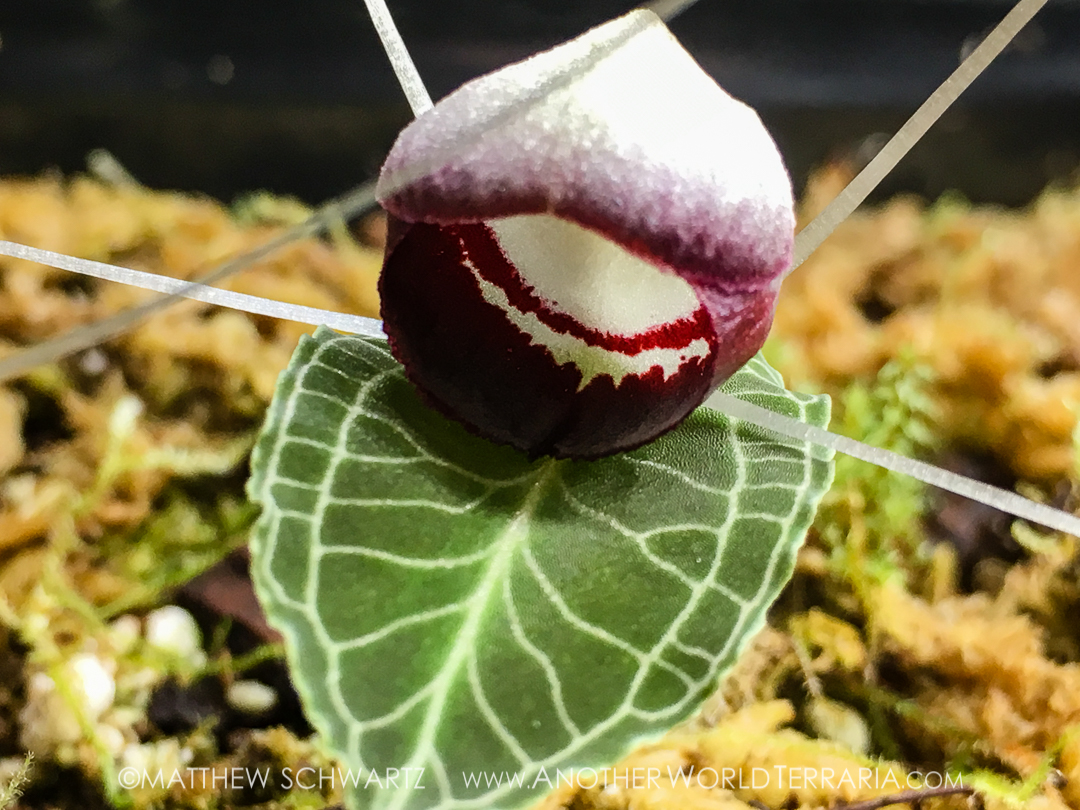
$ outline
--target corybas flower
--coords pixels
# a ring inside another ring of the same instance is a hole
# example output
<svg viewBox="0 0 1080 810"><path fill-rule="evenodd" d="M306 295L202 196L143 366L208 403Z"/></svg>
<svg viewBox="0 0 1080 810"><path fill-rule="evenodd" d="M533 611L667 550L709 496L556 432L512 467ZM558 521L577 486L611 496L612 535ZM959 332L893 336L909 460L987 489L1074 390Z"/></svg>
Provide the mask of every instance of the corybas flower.
<svg viewBox="0 0 1080 810"><path fill-rule="evenodd" d="M382 314L392 350L429 402L480 435L536 455L593 458L640 446L675 426L759 350L770 328L779 284L791 261L794 221L790 181L777 150L754 111L725 93L693 60L654 13L640 9L544 53L469 82L403 129L380 175L379 198L391 217L381 284Z"/></svg>

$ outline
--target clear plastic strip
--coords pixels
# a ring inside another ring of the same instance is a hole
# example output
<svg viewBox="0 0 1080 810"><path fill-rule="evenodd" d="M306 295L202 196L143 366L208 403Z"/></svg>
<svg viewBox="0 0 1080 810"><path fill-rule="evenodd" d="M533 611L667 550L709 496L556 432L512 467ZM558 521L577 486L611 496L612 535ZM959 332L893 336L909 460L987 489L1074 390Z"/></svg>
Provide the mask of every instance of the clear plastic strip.
<svg viewBox="0 0 1080 810"><path fill-rule="evenodd" d="M151 315L184 298L193 297L204 288L249 267L288 245L320 232L334 223L349 219L375 207L375 183L371 182L363 185L343 196L324 205L304 222L293 227L256 249L216 267L196 280L184 282L173 292L91 324L75 328L64 334L0 359L0 383L21 376L41 365L54 362L70 354L81 351L117 336ZM116 280L115 276L133 272L128 269L91 261L101 273L100 277ZM15 255L14 250L28 247L9 242L0 244L0 255ZM78 272L81 260L74 259L74 265L68 267L43 261L47 265ZM295 305L282 304L283 313Z"/></svg>
<svg viewBox="0 0 1080 810"><path fill-rule="evenodd" d="M1080 519L1065 512L1030 500L1020 495L967 478L935 466L820 429L717 391L705 402L706 406L787 437L820 445L963 496L1047 527L1080 536ZM168 277L88 261L0 241L0 252L62 269L176 295L180 294L204 302L314 325L324 324L332 328L372 337L383 337L382 324L378 320L281 302L188 283Z"/></svg>
<svg viewBox="0 0 1080 810"><path fill-rule="evenodd" d="M414 115L418 116L433 106L432 100L412 59L384 0L365 0L368 11L390 62Z"/></svg>
<svg viewBox="0 0 1080 810"><path fill-rule="evenodd" d="M950 471L845 437L834 434L721 392L716 392L705 402L705 406L795 440L816 444L907 476L1049 528L1080 537L1080 518L1058 509L1033 501L1018 494L959 475Z"/></svg>
<svg viewBox="0 0 1080 810"><path fill-rule="evenodd" d="M858 207L938 119L1001 52L1016 35L1045 4L1048 0L1020 0L993 30L930 97L918 109L870 162L823 211L796 236L792 269L797 267L824 242L827 237Z"/></svg>
<svg viewBox="0 0 1080 810"><path fill-rule="evenodd" d="M669 21L683 12L695 4L698 0L652 0L652 2L645 3L642 7L652 11L665 21Z"/></svg>
<svg viewBox="0 0 1080 810"><path fill-rule="evenodd" d="M161 275L78 258L0 240L0 253L76 273L162 293L255 314L313 325L325 325L338 330L369 336L383 336L382 322L375 319L293 304L190 282ZM162 299L158 299L151 303L158 304Z"/></svg>

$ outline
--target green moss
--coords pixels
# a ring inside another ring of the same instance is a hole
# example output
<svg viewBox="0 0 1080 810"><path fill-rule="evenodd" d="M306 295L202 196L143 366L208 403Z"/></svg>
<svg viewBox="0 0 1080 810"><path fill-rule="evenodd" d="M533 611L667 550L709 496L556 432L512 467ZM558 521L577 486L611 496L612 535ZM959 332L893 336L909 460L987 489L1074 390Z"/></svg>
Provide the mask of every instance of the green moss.
<svg viewBox="0 0 1080 810"><path fill-rule="evenodd" d="M0 810L8 810L16 805L18 799L22 796L23 788L28 784L34 756L28 752L24 758L22 764L0 789Z"/></svg>
<svg viewBox="0 0 1080 810"><path fill-rule="evenodd" d="M881 584L893 577L922 569L929 561L923 551L920 518L924 510L925 485L909 477L894 475L886 470L844 455L837 455L835 483L820 508L814 527L828 546L836 573L860 589L867 580ZM854 381L842 394L832 428L843 435L910 457L924 456L936 446L934 431L935 406L930 392L933 381L933 370L918 361L910 351L885 364L872 385Z"/></svg>

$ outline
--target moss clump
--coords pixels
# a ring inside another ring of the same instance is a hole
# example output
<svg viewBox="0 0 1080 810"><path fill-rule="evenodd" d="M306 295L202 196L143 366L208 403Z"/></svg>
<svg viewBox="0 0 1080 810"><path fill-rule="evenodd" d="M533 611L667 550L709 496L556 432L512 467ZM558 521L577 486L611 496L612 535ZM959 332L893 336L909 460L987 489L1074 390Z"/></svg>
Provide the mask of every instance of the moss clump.
<svg viewBox="0 0 1080 810"><path fill-rule="evenodd" d="M872 801L932 782L909 774L949 773L993 808L1080 808L1080 556L1075 541L944 503L922 485L840 457L836 482L800 555L796 576L737 669L695 718L588 783L557 786L539 805L584 810L806 808ZM275 383L304 327L184 303L109 344L0 388L0 606L19 639L20 678L0 699L3 754L19 753L30 683L48 676L77 724L73 739L40 757L27 795L38 805L58 806L59 791L33 798L57 773L79 773L98 793L82 806L295 808L323 806L340 796L281 785L228 795L188 785L123 791L112 774L124 762L183 763L206 769L329 766L314 744L283 728L219 734L212 720L169 734L149 721L148 694L167 678L186 688L203 680L224 687L241 671L264 665L273 645L234 660L216 632L208 662L151 650L141 614L168 599L171 590L242 543L251 514L242 497L245 453ZM837 431L911 457L981 457L1029 494L1075 509L1080 466L1080 275L1080 191L1050 191L1026 213L974 208L952 197L929 207L905 198L852 218L785 283L768 354L792 386L834 395ZM187 278L264 241L306 212L295 202L255 196L230 211L210 201L87 180L0 182L0 237ZM326 241L303 241L230 282L233 289L314 306L374 315L379 247L358 245L343 229ZM0 351L9 351L138 302L144 293L0 258ZM847 180L847 169L833 166L812 181L802 216L804 222ZM116 682L112 704L95 717L85 711L102 671ZM632 768L659 769L658 781L640 787L626 781ZM966 797L933 795L924 805L961 807ZM1016 547L1002 557L985 539L996 532ZM974 539L961 556L957 525ZM960 521L939 521L944 509L959 509Z"/></svg>
<svg viewBox="0 0 1080 810"><path fill-rule="evenodd" d="M21 654L0 714L0 756L33 748L39 756L24 800L35 806L65 806L70 791L79 806L190 807L250 805L255 796L217 797L211 783L205 791L128 792L118 783L119 768L140 758L210 769L244 765L240 751L254 750L254 731L232 741L218 737L212 722L178 733L162 732L149 717L152 697L162 684L212 682L223 690L246 668L256 672L280 648L270 644L233 659L224 642L229 620L219 622L208 660L196 627L143 615L172 598L175 590L243 544L255 512L243 494L248 452L279 373L306 327L183 302L159 314L129 334L0 387L0 610ZM0 238L181 278L193 278L224 260L267 242L305 212L303 205L260 195L230 211L212 200L148 190L133 184L54 178L0 181ZM321 308L376 314L375 284L381 255L340 228L331 238L299 241L224 283L232 289ZM0 258L0 355L139 304L148 294L121 285L73 276L25 261ZM330 796L280 787L261 797L275 806L309 806ZM304 746L284 729L265 744L296 753Z"/></svg>

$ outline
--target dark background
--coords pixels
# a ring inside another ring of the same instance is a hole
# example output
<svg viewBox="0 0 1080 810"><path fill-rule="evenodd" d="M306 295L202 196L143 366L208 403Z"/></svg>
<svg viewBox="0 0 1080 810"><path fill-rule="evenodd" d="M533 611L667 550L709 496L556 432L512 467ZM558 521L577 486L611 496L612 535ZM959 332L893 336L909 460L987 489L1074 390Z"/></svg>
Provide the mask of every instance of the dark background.
<svg viewBox="0 0 1080 810"><path fill-rule="evenodd" d="M103 146L146 185L203 191L227 199L244 190L264 188L318 202L371 177L409 113L360 0L0 0L0 174L83 170L88 151ZM832 155L868 153L868 146L894 130L957 65L961 54L1009 10L1008 0L702 0L671 24L686 46L726 89L756 107L777 139L799 187L812 166ZM1080 166L1080 1L1053 1L902 164L878 194L910 189L931 197L953 187L976 199L1022 204L1052 180L1066 179ZM390 0L391 9L435 98L469 78L557 43L634 6L624 0Z"/></svg>

